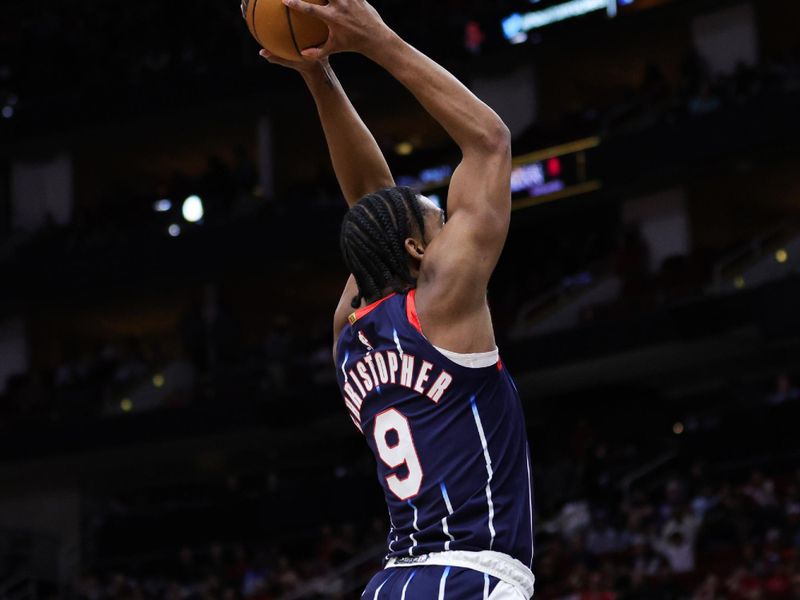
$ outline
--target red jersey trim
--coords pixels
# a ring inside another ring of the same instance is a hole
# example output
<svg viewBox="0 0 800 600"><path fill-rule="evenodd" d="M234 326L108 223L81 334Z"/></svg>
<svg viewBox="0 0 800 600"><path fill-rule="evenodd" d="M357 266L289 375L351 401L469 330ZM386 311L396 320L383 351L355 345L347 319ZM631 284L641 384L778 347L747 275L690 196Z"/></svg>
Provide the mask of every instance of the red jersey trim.
<svg viewBox="0 0 800 600"><path fill-rule="evenodd" d="M422 328L417 313L415 296L416 294L416 289L412 289L407 293L406 309L407 317L410 323L419 333L423 335Z"/></svg>
<svg viewBox="0 0 800 600"><path fill-rule="evenodd" d="M350 315L348 319L351 325L354 325L357 321L361 319L373 311L384 302L396 295L396 292L389 295L369 305L358 310Z"/></svg>

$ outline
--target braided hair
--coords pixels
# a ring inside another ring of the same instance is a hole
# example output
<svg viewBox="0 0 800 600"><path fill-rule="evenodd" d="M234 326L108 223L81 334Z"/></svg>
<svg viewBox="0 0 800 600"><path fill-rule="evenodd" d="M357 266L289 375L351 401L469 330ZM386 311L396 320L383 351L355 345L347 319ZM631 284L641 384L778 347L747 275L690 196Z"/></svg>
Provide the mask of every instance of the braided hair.
<svg viewBox="0 0 800 600"><path fill-rule="evenodd" d="M340 244L345 263L355 277L359 291L352 303L353 308L359 308L363 299L370 303L381 298L387 289L396 292L401 292L416 285L416 280L411 274L405 246L405 240L416 232L425 237L423 208L415 192L406 186L380 190L363 198L345 216L341 231Z"/></svg>

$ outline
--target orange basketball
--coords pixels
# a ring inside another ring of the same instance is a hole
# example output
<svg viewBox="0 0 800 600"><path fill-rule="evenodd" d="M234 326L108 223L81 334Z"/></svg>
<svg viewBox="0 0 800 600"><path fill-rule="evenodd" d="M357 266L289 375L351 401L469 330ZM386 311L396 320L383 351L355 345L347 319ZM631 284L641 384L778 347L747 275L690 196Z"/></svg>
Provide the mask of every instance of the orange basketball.
<svg viewBox="0 0 800 600"><path fill-rule="evenodd" d="M279 0L243 0L242 5L244 17L251 33L262 47L279 57L290 60L299 60L302 50L324 44L329 34L327 26L320 20L310 15L289 9ZM328 0L305 0L318 5L326 5Z"/></svg>

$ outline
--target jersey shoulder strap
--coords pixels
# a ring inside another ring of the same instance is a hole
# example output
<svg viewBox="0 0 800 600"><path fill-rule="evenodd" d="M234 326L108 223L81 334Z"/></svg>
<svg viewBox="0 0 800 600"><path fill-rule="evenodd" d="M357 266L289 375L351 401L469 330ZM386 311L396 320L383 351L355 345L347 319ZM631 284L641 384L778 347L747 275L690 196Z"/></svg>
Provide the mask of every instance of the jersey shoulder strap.
<svg viewBox="0 0 800 600"><path fill-rule="evenodd" d="M372 312L382 304L397 295L395 292L377 301L350 314L348 318L350 325L355 325L358 321L362 319Z"/></svg>

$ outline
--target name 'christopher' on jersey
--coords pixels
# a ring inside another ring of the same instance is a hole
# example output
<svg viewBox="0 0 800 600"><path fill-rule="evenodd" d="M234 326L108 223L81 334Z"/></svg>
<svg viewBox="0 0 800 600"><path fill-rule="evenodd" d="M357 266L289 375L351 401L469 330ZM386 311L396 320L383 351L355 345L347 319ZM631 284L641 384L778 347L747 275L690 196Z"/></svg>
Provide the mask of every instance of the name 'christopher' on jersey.
<svg viewBox="0 0 800 600"><path fill-rule="evenodd" d="M355 368L349 371L349 380L342 386L349 407L357 417L363 402L371 392L378 392L383 385L398 385L418 393L438 403L453 381L453 377L446 371L425 360L417 360L415 356L406 353L400 354L396 351L388 350L384 351L372 351L355 363Z"/></svg>
<svg viewBox="0 0 800 600"><path fill-rule="evenodd" d="M533 558L533 522L531 474L525 421L519 396L510 375L496 356L486 358L487 364L471 368L452 360L426 340L416 314L414 290L404 294L395 294L355 313L337 341L337 380L346 406L354 425L362 432L376 459L377 474L389 509L390 523L387 558L408 560L439 552L490 550L507 554L529 567Z"/></svg>

